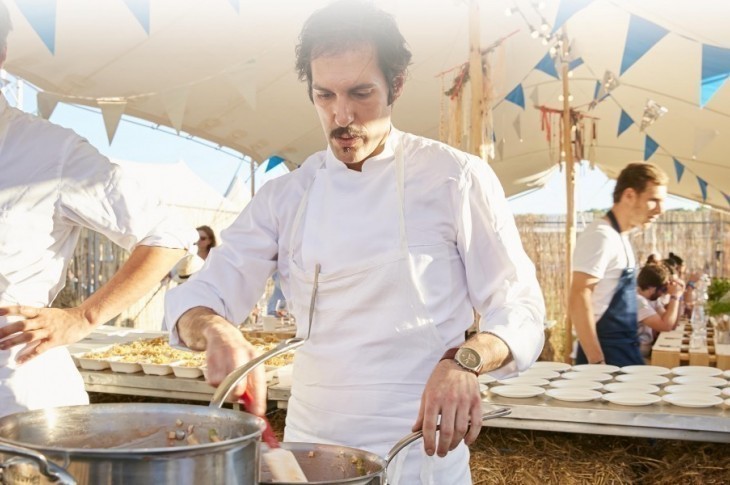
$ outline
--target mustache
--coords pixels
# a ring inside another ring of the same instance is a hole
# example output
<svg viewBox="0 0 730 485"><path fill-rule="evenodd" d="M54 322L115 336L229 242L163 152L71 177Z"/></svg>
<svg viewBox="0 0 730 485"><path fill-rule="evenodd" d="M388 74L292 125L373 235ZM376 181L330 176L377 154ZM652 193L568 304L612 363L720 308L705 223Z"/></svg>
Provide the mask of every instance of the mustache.
<svg viewBox="0 0 730 485"><path fill-rule="evenodd" d="M330 138L349 137L356 138L354 137L365 138L366 136L366 131L352 126L348 126L346 127L339 127L335 129L330 132Z"/></svg>

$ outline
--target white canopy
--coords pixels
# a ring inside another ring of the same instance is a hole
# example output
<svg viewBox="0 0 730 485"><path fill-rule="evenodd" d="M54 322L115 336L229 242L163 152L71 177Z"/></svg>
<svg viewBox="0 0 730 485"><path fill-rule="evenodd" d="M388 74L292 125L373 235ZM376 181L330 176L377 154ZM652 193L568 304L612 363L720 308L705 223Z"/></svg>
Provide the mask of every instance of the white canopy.
<svg viewBox="0 0 730 485"><path fill-rule="evenodd" d="M293 167L326 143L303 85L294 74L294 47L303 21L323 0L277 0L255 1L223 0L19 0L7 3L15 26L9 40L8 70L42 89L38 108L47 115L56 101L100 106L111 134L122 113L163 124L231 148L262 162L272 155L283 157ZM542 114L534 105L560 108L561 81L535 68L554 43L554 38L543 44L531 31L549 34L557 24L564 24L574 44L572 59L584 62L575 68L571 84L572 105L597 118L597 138L589 159L612 177L628 162L643 159L647 134L659 147L649 160L660 164L672 178L669 192L726 209L730 208L730 88L719 87L700 109L702 71L713 53L715 84L722 86L725 50L730 49L730 3L713 0L561 0L479 0L483 48L506 36L502 51L495 54L491 64L497 97L493 116L497 158L491 162L509 195L540 185L556 167L560 157L557 145L551 149L541 128ZM468 4L461 0L383 0L375 2L394 14L414 54L404 96L396 102L394 122L398 128L437 139L439 134L440 110L449 100L439 94L450 87L451 75L443 85L439 74L468 60ZM596 81L604 79L606 71L613 72L620 84L590 112L586 106L594 97ZM630 35L642 19L667 32L653 44ZM668 113L640 132L640 120L649 99L668 109ZM616 137L623 110L636 123ZM634 65L620 73L627 50L636 57ZM524 108L519 105L518 87L523 88ZM498 101L513 92L512 101Z"/></svg>

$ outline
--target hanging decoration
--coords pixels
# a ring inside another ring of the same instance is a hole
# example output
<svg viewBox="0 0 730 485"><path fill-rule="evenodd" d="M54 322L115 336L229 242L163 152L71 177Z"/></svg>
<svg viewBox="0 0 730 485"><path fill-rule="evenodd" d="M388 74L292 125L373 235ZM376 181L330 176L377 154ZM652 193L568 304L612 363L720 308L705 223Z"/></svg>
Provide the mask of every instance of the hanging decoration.
<svg viewBox="0 0 730 485"><path fill-rule="evenodd" d="M602 80L597 82L594 92L594 97L589 106L589 110L594 109L597 105L608 97L612 91L616 89L620 84L619 80L612 72L607 70L604 73Z"/></svg>
<svg viewBox="0 0 730 485"><path fill-rule="evenodd" d="M658 143L654 139L647 135L645 138L644 161L646 161L655 153L658 148Z"/></svg>
<svg viewBox="0 0 730 485"><path fill-rule="evenodd" d="M518 138L519 142L522 143L523 141L522 131L521 124L521 116L518 114L513 122L513 128L514 128Z"/></svg>
<svg viewBox="0 0 730 485"><path fill-rule="evenodd" d="M618 129L617 137L620 137L630 126L634 124L633 120L622 108L621 112Z"/></svg>
<svg viewBox="0 0 730 485"><path fill-rule="evenodd" d="M594 0L562 0L560 3L552 31L553 34L558 31L567 20L579 11L589 5Z"/></svg>
<svg viewBox="0 0 730 485"><path fill-rule="evenodd" d="M684 173L685 167L680 161L675 158L673 158L674 165L677 178L677 182L681 182L682 177Z"/></svg>
<svg viewBox="0 0 730 485"><path fill-rule="evenodd" d="M162 94L162 102L171 125L178 133L181 131L183 124L185 110L190 90L190 86L182 86L171 91Z"/></svg>
<svg viewBox="0 0 730 485"><path fill-rule="evenodd" d="M124 99L98 99L97 104L101 111L109 143L111 145L120 121L126 107L127 103Z"/></svg>
<svg viewBox="0 0 730 485"><path fill-rule="evenodd" d="M249 59L235 68L224 73L231 86L239 92L250 109L255 111L257 104L257 63L256 59Z"/></svg>
<svg viewBox="0 0 730 485"><path fill-rule="evenodd" d="M277 156L272 156L268 159L265 171L266 172L268 172L277 166L283 163L284 163L285 159L281 157Z"/></svg>
<svg viewBox="0 0 730 485"><path fill-rule="evenodd" d="M522 108L524 111L525 105L525 101L523 88L521 84L518 84L505 98L506 100L511 102Z"/></svg>
<svg viewBox="0 0 730 485"><path fill-rule="evenodd" d="M705 180L698 176L696 177L697 181L701 191L703 203L707 200L707 188L708 184Z"/></svg>
<svg viewBox="0 0 730 485"><path fill-rule="evenodd" d="M38 113L41 118L49 120L51 116L57 105L60 99L57 95L50 93L39 91L37 94L37 101Z"/></svg>
<svg viewBox="0 0 730 485"><path fill-rule="evenodd" d="M622 75L637 61L668 33L666 29L635 15L631 15L627 35L621 66L620 75Z"/></svg>
<svg viewBox="0 0 730 485"><path fill-rule="evenodd" d="M667 113L668 109L665 107L660 105L652 99L648 99L645 107L640 126L640 131L643 132L661 117Z"/></svg>
<svg viewBox="0 0 730 485"><path fill-rule="evenodd" d="M730 76L730 49L702 44L702 65L701 80L700 107L704 107Z"/></svg>
<svg viewBox="0 0 730 485"><path fill-rule="evenodd" d="M149 36L150 30L150 0L123 0L145 31Z"/></svg>
<svg viewBox="0 0 730 485"><path fill-rule="evenodd" d="M549 54L551 53L546 53L544 57L543 57L534 68L545 73L556 79L559 79L559 77L555 63L555 59Z"/></svg>
<svg viewBox="0 0 730 485"><path fill-rule="evenodd" d="M240 5L239 0L228 0L231 6L233 7L237 14L241 13L240 12Z"/></svg>
<svg viewBox="0 0 730 485"><path fill-rule="evenodd" d="M31 26L41 39L51 53L55 55L56 25L56 20L57 0L16 0L16 4Z"/></svg>
<svg viewBox="0 0 730 485"><path fill-rule="evenodd" d="M696 128L695 139L694 146L692 154L692 160L696 159L700 152L702 151L719 135L719 131L715 129L708 129Z"/></svg>

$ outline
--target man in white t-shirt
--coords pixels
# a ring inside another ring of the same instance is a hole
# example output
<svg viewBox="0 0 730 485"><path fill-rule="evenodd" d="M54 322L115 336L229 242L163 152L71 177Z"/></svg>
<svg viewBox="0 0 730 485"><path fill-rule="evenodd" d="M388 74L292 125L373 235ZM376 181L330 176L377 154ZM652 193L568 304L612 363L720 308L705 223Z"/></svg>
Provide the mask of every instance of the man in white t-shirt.
<svg viewBox="0 0 730 485"><path fill-rule="evenodd" d="M573 278L569 299L569 313L579 340L576 363L604 363L621 366L644 363L639 350L637 328L636 276L635 272L636 262L628 237L631 230L654 221L663 212L663 202L666 196L667 175L655 166L647 163L631 163L619 174L614 192L614 204L606 216L598 219L585 229L578 239L573 256Z"/></svg>
<svg viewBox="0 0 730 485"><path fill-rule="evenodd" d="M672 278L666 267L661 264L648 264L642 268L637 278L637 319L639 323L638 332L642 357L649 357L654 339L654 332L669 331L675 328L678 320L679 298L684 288L683 282L676 278ZM662 304L661 299L664 295L668 295L669 299L666 306Z"/></svg>

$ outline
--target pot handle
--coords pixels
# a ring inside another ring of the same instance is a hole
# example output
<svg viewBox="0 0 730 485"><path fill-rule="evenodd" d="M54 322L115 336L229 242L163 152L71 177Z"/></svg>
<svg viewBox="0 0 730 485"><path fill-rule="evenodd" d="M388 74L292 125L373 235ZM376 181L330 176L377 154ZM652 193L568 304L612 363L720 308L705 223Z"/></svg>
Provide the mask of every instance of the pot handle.
<svg viewBox="0 0 730 485"><path fill-rule="evenodd" d="M18 456L32 460L37 466L41 474L53 481L62 485L77 485L77 481L63 468L53 463L48 461L44 455L34 450L2 442L0 445L0 452ZM0 468L4 467L4 463L0 463Z"/></svg>
<svg viewBox="0 0 730 485"><path fill-rule="evenodd" d="M422 430L419 430L404 437L394 445L385 457L386 464L386 468L399 452L415 441L421 438L423 434ZM486 420L498 418L506 416L511 413L511 409L507 408L497 408L482 415L482 421Z"/></svg>
<svg viewBox="0 0 730 485"><path fill-rule="evenodd" d="M229 396L233 388L243 379L256 367L266 361L281 354L297 349L304 344L305 339L299 338L291 338L280 342L277 346L253 359L229 373L216 389L211 399L209 407L220 408Z"/></svg>

